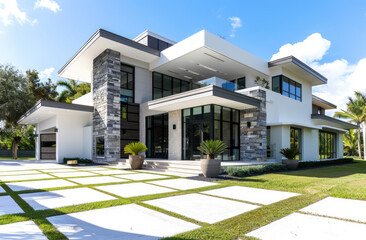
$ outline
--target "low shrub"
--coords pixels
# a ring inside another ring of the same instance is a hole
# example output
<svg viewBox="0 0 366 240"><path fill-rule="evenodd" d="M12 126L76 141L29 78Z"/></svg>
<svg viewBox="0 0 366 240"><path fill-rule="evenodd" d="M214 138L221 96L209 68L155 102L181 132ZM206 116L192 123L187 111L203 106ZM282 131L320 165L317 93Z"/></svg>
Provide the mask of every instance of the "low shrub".
<svg viewBox="0 0 366 240"><path fill-rule="evenodd" d="M67 163L68 160L78 160L78 163L93 163L93 161L89 159L83 158L64 158L64 163Z"/></svg>
<svg viewBox="0 0 366 240"><path fill-rule="evenodd" d="M299 161L298 169L299 168L307 168L321 166L326 166L340 164L348 163L352 163L353 162L353 158L344 158L340 159L331 160L321 161Z"/></svg>
<svg viewBox="0 0 366 240"><path fill-rule="evenodd" d="M225 171L231 176L235 176L239 177L255 175L265 173L280 171L285 170L287 169L285 165L279 164L270 164L266 165L259 165L249 166L229 167Z"/></svg>

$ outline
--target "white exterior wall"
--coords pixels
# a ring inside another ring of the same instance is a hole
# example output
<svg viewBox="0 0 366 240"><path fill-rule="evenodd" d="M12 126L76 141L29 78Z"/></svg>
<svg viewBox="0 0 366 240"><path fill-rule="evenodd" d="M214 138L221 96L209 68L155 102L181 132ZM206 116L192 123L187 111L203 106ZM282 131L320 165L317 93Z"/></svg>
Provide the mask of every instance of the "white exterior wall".
<svg viewBox="0 0 366 240"><path fill-rule="evenodd" d="M319 131L315 129L306 128L302 128L302 141L303 139L302 146L302 161L314 161L319 160Z"/></svg>
<svg viewBox="0 0 366 240"><path fill-rule="evenodd" d="M270 137L271 145L273 144L275 145L274 154L274 160L278 162L281 162L282 158L282 155L278 152L280 152L281 148L289 148L290 146L290 126L271 126L271 130Z"/></svg>
<svg viewBox="0 0 366 240"><path fill-rule="evenodd" d="M74 157L85 158L91 153L84 153L83 139L84 135L84 127L92 125L92 113L87 114L61 114L57 115L57 125L58 131L56 134L56 161L59 163L63 163L63 159L66 157Z"/></svg>
<svg viewBox="0 0 366 240"><path fill-rule="evenodd" d="M92 153L93 147L92 149L93 139L93 130L92 126L87 126L83 128L83 158L92 159Z"/></svg>
<svg viewBox="0 0 366 240"><path fill-rule="evenodd" d="M146 69L139 67L135 67L135 102L138 103L143 103L152 100L152 72Z"/></svg>

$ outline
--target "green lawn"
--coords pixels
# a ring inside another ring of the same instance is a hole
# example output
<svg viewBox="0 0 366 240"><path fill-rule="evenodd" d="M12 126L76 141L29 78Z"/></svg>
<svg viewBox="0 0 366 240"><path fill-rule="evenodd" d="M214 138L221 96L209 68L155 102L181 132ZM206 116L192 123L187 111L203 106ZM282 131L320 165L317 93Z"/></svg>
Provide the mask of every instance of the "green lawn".
<svg viewBox="0 0 366 240"><path fill-rule="evenodd" d="M0 216L0 225L15 222L23 221L31 219L40 227L49 239L66 239L63 234L57 231L46 219L46 217L68 213L88 210L131 203L135 203L197 224L202 227L197 230L184 233L167 239L187 240L188 239L252 239L245 237L245 234L280 218L284 217L328 196L366 200L366 161L354 161L356 163L288 172L283 172L276 174L267 174L258 176L248 177L237 180L219 181L220 185L184 191L129 198L123 198L116 196L119 199L101 202L84 204L47 210L35 211L24 201L19 196L20 193L41 191L43 190L37 190L18 192L14 192L4 183L0 183L7 192L0 195L9 195L21 206L25 213ZM244 186L301 193L301 195L259 208L230 219L215 224L211 224L204 223L142 203L142 201L175 195L197 192L234 185ZM78 185L93 188L97 185L111 185L110 184ZM67 179L72 181L72 177Z"/></svg>

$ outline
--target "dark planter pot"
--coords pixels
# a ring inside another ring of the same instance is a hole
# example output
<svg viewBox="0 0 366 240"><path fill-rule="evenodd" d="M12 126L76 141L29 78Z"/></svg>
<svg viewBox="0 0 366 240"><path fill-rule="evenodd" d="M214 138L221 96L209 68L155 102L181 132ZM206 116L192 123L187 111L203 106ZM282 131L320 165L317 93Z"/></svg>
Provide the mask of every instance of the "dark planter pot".
<svg viewBox="0 0 366 240"><path fill-rule="evenodd" d="M285 164L288 169L293 170L297 169L298 165L299 165L299 161L297 160L290 159L289 159L282 160L282 163Z"/></svg>
<svg viewBox="0 0 366 240"><path fill-rule="evenodd" d="M141 169L143 165L144 161L144 156L142 155L129 155L129 161L131 168L132 169L134 170Z"/></svg>
<svg viewBox="0 0 366 240"><path fill-rule="evenodd" d="M221 170L221 160L209 159L201 159L200 161L201 165L201 169L204 176L210 178L217 177L219 174Z"/></svg>

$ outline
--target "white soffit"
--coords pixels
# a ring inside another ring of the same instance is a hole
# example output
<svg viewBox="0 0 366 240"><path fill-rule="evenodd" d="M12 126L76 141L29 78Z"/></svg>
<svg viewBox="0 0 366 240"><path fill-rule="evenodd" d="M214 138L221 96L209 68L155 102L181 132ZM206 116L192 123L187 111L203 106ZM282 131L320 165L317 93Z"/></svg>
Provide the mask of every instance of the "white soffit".
<svg viewBox="0 0 366 240"><path fill-rule="evenodd" d="M336 109L337 107L337 106L318 97L313 95L312 98L312 104L313 104L320 107L324 108L326 110L332 109Z"/></svg>
<svg viewBox="0 0 366 240"><path fill-rule="evenodd" d="M209 32L203 30L162 51L159 59L154 61L150 65L150 70L165 73L172 76L183 79L187 76L196 81L216 76L224 79L229 80L245 76L249 72L253 72L258 75L263 76L268 76L269 74L267 62L230 43L223 39Z"/></svg>
<svg viewBox="0 0 366 240"><path fill-rule="evenodd" d="M138 43L131 40L104 30L100 28L87 42L59 71L59 77L69 79L86 82L91 82L92 78L93 64L93 60L103 52L104 50L109 49L120 52L122 57L126 57L148 63L159 58L159 54L157 50L151 48Z"/></svg>

